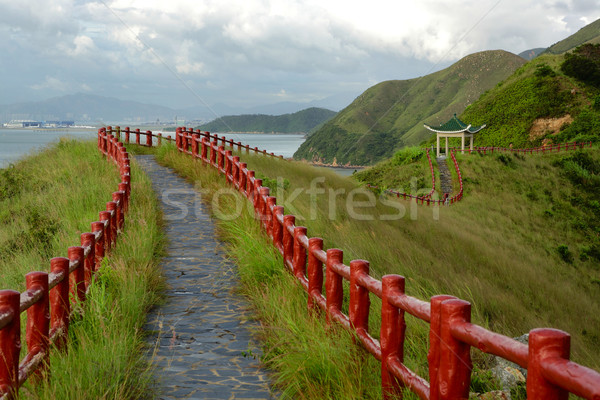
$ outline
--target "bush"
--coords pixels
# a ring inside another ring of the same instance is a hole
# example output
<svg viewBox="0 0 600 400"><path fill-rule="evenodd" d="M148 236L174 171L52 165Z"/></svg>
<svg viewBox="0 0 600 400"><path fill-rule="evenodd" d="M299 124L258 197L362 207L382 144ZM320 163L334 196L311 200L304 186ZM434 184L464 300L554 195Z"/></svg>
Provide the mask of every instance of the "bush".
<svg viewBox="0 0 600 400"><path fill-rule="evenodd" d="M562 260L567 263L571 264L573 261L573 255L571 251L569 249L567 245L560 245L557 247L557 251Z"/></svg>
<svg viewBox="0 0 600 400"><path fill-rule="evenodd" d="M539 77L544 77L548 76L552 77L556 76L556 74L554 70L547 64L543 63L544 64L537 65L536 70L534 74Z"/></svg>
<svg viewBox="0 0 600 400"><path fill-rule="evenodd" d="M397 166L410 164L419 160L422 159L426 152L425 149L417 147L407 147L395 153L393 157L393 165Z"/></svg>
<svg viewBox="0 0 600 400"><path fill-rule="evenodd" d="M564 61L561 65L561 70L567 75L593 86L600 88L600 44L589 44L589 43L578 47L571 53L566 53Z"/></svg>

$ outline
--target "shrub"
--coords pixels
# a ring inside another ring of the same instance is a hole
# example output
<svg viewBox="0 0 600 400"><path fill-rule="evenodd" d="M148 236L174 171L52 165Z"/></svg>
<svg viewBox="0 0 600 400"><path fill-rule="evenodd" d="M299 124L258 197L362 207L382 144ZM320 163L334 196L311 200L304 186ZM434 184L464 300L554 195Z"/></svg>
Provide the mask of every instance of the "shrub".
<svg viewBox="0 0 600 400"><path fill-rule="evenodd" d="M573 261L573 255L571 251L569 249L567 245L560 245L557 247L557 251L562 260L567 263L571 264Z"/></svg>
<svg viewBox="0 0 600 400"><path fill-rule="evenodd" d="M578 47L572 52L565 55L564 61L561 65L561 70L567 75L596 87L600 88L600 44L589 44L589 43Z"/></svg>

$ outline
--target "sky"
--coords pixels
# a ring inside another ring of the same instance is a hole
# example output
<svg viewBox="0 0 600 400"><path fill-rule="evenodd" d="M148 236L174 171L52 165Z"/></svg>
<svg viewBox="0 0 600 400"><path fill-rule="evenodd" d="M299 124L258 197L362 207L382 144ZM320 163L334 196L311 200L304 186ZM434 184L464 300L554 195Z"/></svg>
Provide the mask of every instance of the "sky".
<svg viewBox="0 0 600 400"><path fill-rule="evenodd" d="M549 46L565 38L600 17L600 2L596 0L431 0L410 1L392 0L75 0L0 0L0 104L40 100L79 92L180 108L221 104L237 107L247 107L282 102L309 102L330 97L337 98L341 108L369 87L384 80L415 78L445 68L466 55L483 50L503 49L517 54L528 49Z"/></svg>

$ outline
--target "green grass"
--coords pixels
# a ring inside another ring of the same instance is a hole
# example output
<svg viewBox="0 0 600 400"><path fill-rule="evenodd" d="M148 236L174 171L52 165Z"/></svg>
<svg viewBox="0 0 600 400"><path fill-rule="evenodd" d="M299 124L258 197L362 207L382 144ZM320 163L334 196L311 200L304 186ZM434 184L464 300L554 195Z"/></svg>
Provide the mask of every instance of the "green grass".
<svg viewBox="0 0 600 400"><path fill-rule="evenodd" d="M365 202L371 197L349 179L299 163L283 161L261 156L243 155L243 161L269 181L274 194L288 213L297 215L296 225L308 226L308 235L324 238L326 248L344 249L344 263L356 258L369 259L373 277L394 273L407 277L407 293L425 300L434 294L448 293L472 302L474 322L509 336L519 336L535 327L552 327L565 330L572 335L572 360L597 369L600 318L598 314L600 279L594 241L597 236L597 215L587 210L598 206L595 195L600 155L597 150L586 150L583 157L577 152L552 156L458 155L466 188L465 199L451 207L429 208L387 198L376 198L376 206L348 208L348 197ZM263 324L260 334L263 339L266 365L275 369L274 379L288 398L380 398L379 365L363 351L352 346L348 336L335 327L326 330L322 316L310 317L306 311L306 295L284 269L278 256L245 207L240 217L217 223L231 255L236 258L243 284L242 291L249 296ZM214 170L171 148L162 148L159 159L210 192L228 185ZM427 376L426 358L428 337L428 325L407 316L406 364L422 376ZM489 361L485 355L475 352L475 368L472 390L488 390L496 386L485 369ZM215 215L224 214L247 202L237 195L220 196L221 201L212 204ZM370 323L373 336L378 336L380 302L372 296ZM382 217L403 213L402 218L382 221Z"/></svg>
<svg viewBox="0 0 600 400"><path fill-rule="evenodd" d="M396 80L381 82L368 89L358 97L347 107L307 138L294 155L295 159L304 159L312 161L319 159L329 163L335 159L338 164L370 165L388 158L403 147L416 145L431 136L431 132L423 128L423 123L434 124L445 122L455 113L460 113L470 104L476 101L480 95L511 75L525 60L513 54L503 51L486 51L469 55L448 68L419 78L408 80Z"/></svg>
<svg viewBox="0 0 600 400"><path fill-rule="evenodd" d="M51 379L39 384L28 381L21 391L22 398L98 399L149 398L152 383L151 368L146 359L142 329L148 308L157 303L163 282L156 264L163 247L163 238L160 228L160 212L149 182L134 162L132 168L132 196L124 233L119 236L118 244L104 261L102 267L95 276L82 315L76 315L70 325L68 349L66 353L51 349ZM95 143L62 140L59 144L1 171L4 177L0 189L0 208L3 222L0 226L0 275L3 287L23 291L25 273L36 270L48 271L50 257L65 256L68 246L79 245L79 233L89 231L91 222L98 220L98 212L103 210L120 180L117 167L111 162L107 162L96 149ZM23 355L26 347L23 339Z"/></svg>

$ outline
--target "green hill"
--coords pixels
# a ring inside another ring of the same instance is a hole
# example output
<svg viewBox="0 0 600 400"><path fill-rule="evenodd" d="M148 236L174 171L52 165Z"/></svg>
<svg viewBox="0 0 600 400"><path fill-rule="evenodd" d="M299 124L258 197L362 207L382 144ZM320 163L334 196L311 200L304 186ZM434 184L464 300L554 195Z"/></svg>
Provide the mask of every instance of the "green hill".
<svg viewBox="0 0 600 400"><path fill-rule="evenodd" d="M547 49L545 53L556 54L561 54L571 50L585 43L600 43L600 18L592 23L587 25L574 34L563 40L556 43Z"/></svg>
<svg viewBox="0 0 600 400"><path fill-rule="evenodd" d="M503 146L526 147L551 142L562 142L572 140L587 141L597 141L600 128L600 90L575 78L566 75L561 71L561 66L565 59L563 55L544 54L520 68L509 78L481 96L479 100L466 109L460 119L474 125L487 124L486 128L475 135L476 146Z"/></svg>
<svg viewBox="0 0 600 400"><path fill-rule="evenodd" d="M337 113L326 109L313 107L294 113L275 116L261 114L230 116L225 116L214 120L209 123L199 126L198 129L214 132L222 132L220 133L233 132L296 133L309 133L317 127L333 117Z"/></svg>
<svg viewBox="0 0 600 400"><path fill-rule="evenodd" d="M296 153L294 158L358 165L370 164L391 156L397 150L405 146L418 144L428 137L428 132L423 127L423 121L433 122L445 120L451 117L453 113L460 113L465 107L478 99L481 94L509 76L526 61L518 56L501 50L481 52L467 56L448 68L423 77L409 80L386 81L373 86L362 94L351 104L326 123L306 140Z"/></svg>

